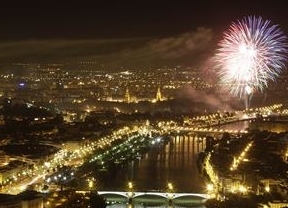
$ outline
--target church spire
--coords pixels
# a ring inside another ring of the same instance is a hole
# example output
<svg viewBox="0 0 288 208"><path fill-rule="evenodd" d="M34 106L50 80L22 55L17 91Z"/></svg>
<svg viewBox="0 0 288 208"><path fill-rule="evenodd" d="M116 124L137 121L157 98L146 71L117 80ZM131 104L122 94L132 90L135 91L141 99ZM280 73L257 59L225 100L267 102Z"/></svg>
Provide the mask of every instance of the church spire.
<svg viewBox="0 0 288 208"><path fill-rule="evenodd" d="M131 99L128 87L126 87L125 98L125 102L130 103L131 101Z"/></svg>
<svg viewBox="0 0 288 208"><path fill-rule="evenodd" d="M158 101L162 101L162 95L161 94L160 87L158 87L156 95L156 99L157 103Z"/></svg>

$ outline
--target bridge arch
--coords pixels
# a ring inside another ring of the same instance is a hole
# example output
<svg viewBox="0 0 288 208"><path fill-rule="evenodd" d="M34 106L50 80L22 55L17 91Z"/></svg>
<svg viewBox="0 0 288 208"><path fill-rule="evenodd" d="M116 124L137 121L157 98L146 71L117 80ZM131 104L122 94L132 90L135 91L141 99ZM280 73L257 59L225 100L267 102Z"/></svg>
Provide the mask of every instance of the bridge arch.
<svg viewBox="0 0 288 208"><path fill-rule="evenodd" d="M207 199L210 197L206 194L194 193L176 193L173 195L173 199L177 199L177 198L189 196L188 197L190 196L193 197L198 197L203 199Z"/></svg>
<svg viewBox="0 0 288 208"><path fill-rule="evenodd" d="M194 197L198 197L202 199L207 199L210 197L206 194L196 193L174 193L156 192L134 192L108 191L98 191L98 194L101 195L115 195L122 196L128 198L135 198L143 196L160 196L158 197L169 199L169 198L174 199L176 199L182 197L188 196ZM132 192L132 196L131 194Z"/></svg>
<svg viewBox="0 0 288 208"><path fill-rule="evenodd" d="M134 192L133 198L144 196L156 196L167 199L168 197L168 193L154 192Z"/></svg>
<svg viewBox="0 0 288 208"><path fill-rule="evenodd" d="M111 195L109 196L115 195L122 196L128 198L128 192L124 192L112 191L98 191L99 196L100 195L104 195L102 196L106 195L104 196Z"/></svg>

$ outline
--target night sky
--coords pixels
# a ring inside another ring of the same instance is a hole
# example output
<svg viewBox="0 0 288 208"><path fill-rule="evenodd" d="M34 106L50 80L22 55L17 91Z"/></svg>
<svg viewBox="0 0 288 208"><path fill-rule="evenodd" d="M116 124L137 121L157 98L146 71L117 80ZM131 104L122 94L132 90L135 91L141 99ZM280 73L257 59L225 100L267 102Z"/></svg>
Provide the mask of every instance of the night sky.
<svg viewBox="0 0 288 208"><path fill-rule="evenodd" d="M106 38L156 36L165 36L177 34L193 30L198 27L207 27L221 30L227 28L231 22L248 15L260 15L264 18L269 19L287 29L287 19L288 3L284 0L195 0L177 0L173 1L157 0L113 0L77 1L73 0L65 1L47 1L42 1L1 1L0 10L0 37L7 39L40 38Z"/></svg>
<svg viewBox="0 0 288 208"><path fill-rule="evenodd" d="M85 59L90 60L99 59L110 62L114 61L115 65L121 65L128 62L133 66L138 66L146 62L161 64L168 60L177 64L183 61L191 65L195 60L202 61L212 54L224 31L228 29L231 22L249 15L261 16L280 26L284 33L288 35L288 22L287 18L288 4L285 0L173 0L110 0L78 1L74 0L52 1L11 1L1 1L0 10L0 61L29 61L40 62L44 60L79 60Z"/></svg>

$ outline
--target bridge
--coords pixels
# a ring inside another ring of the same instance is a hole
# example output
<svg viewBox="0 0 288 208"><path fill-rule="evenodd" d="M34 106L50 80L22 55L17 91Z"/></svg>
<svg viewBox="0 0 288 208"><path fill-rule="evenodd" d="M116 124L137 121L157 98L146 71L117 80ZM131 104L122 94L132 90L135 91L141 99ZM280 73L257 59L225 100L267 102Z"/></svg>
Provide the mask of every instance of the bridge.
<svg viewBox="0 0 288 208"><path fill-rule="evenodd" d="M247 130L241 130L223 129L219 129L211 127L177 127L177 129L169 129L169 131L173 132L186 132L203 133L210 133L217 134L217 133L221 134L225 133L236 134L244 134L248 133Z"/></svg>
<svg viewBox="0 0 288 208"><path fill-rule="evenodd" d="M139 192L131 190L132 191L97 191L97 193L105 198L107 204L122 203L128 203L130 204L135 203L139 203L144 204L142 203L155 204L170 204L170 205L174 204L185 205L183 206L190 205L188 206L203 205L207 200L207 199L211 198L208 194L194 193L183 193L165 192L151 191ZM77 191L75 192L85 194L91 192L89 191Z"/></svg>
<svg viewBox="0 0 288 208"><path fill-rule="evenodd" d="M168 199L175 199L181 197L189 196L201 198L204 200L206 200L210 197L209 196L208 194L194 193L182 193L164 192L136 192L130 191L132 192L126 191L128 192L124 191L98 191L96 192L100 195L116 195L123 196L129 198L135 198L141 196L159 196Z"/></svg>

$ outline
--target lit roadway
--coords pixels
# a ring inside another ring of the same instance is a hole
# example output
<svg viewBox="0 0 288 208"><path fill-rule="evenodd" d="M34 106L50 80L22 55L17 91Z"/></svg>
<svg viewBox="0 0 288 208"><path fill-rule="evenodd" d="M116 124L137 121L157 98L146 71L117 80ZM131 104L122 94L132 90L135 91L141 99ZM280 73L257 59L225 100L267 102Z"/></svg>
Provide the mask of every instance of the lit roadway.
<svg viewBox="0 0 288 208"><path fill-rule="evenodd" d="M1 192L4 193L17 194L26 189L30 185L37 183L38 184L43 184L45 176L49 175L60 166L64 166L78 167L82 165L84 161L84 157L88 156L94 153L96 149L111 146L111 143L116 140L121 139L125 136L136 134L141 135L141 134L145 135L150 131L150 127L145 124L141 126L135 126L131 128L125 127L114 132L111 135L103 137L100 139L76 150L73 152L68 152L64 149L59 151L51 157L51 159L41 163L35 164L33 170L28 170L23 172L15 173L11 179L4 182L1 188Z"/></svg>
<svg viewBox="0 0 288 208"><path fill-rule="evenodd" d="M255 118L256 114L260 113L263 117L268 116L272 113L280 115L284 114L288 114L287 110L280 111L282 104L257 109L251 109L243 111L237 111L228 116L220 113L192 118L187 121L185 127L179 126L174 121L166 122L159 122L157 126L153 127L146 122L139 126L125 127L116 131L111 134L91 143L72 152L68 152L64 149L59 151L44 162L40 162L34 165L33 170L27 168L27 171L15 172L13 177L4 181L1 188L1 192L4 193L17 194L26 189L30 185L40 184L39 187L44 184L44 180L56 170L57 172L57 167L65 165L65 166L69 166L73 169L82 165L85 157L94 155L98 148L104 149L103 148L111 147L111 142L124 138L128 138L132 135L146 135L154 132L158 134L169 133L173 131L177 132L181 131L210 132L217 131L212 127L215 125L224 124L243 120L247 120ZM229 130L216 130L219 132L224 132Z"/></svg>

